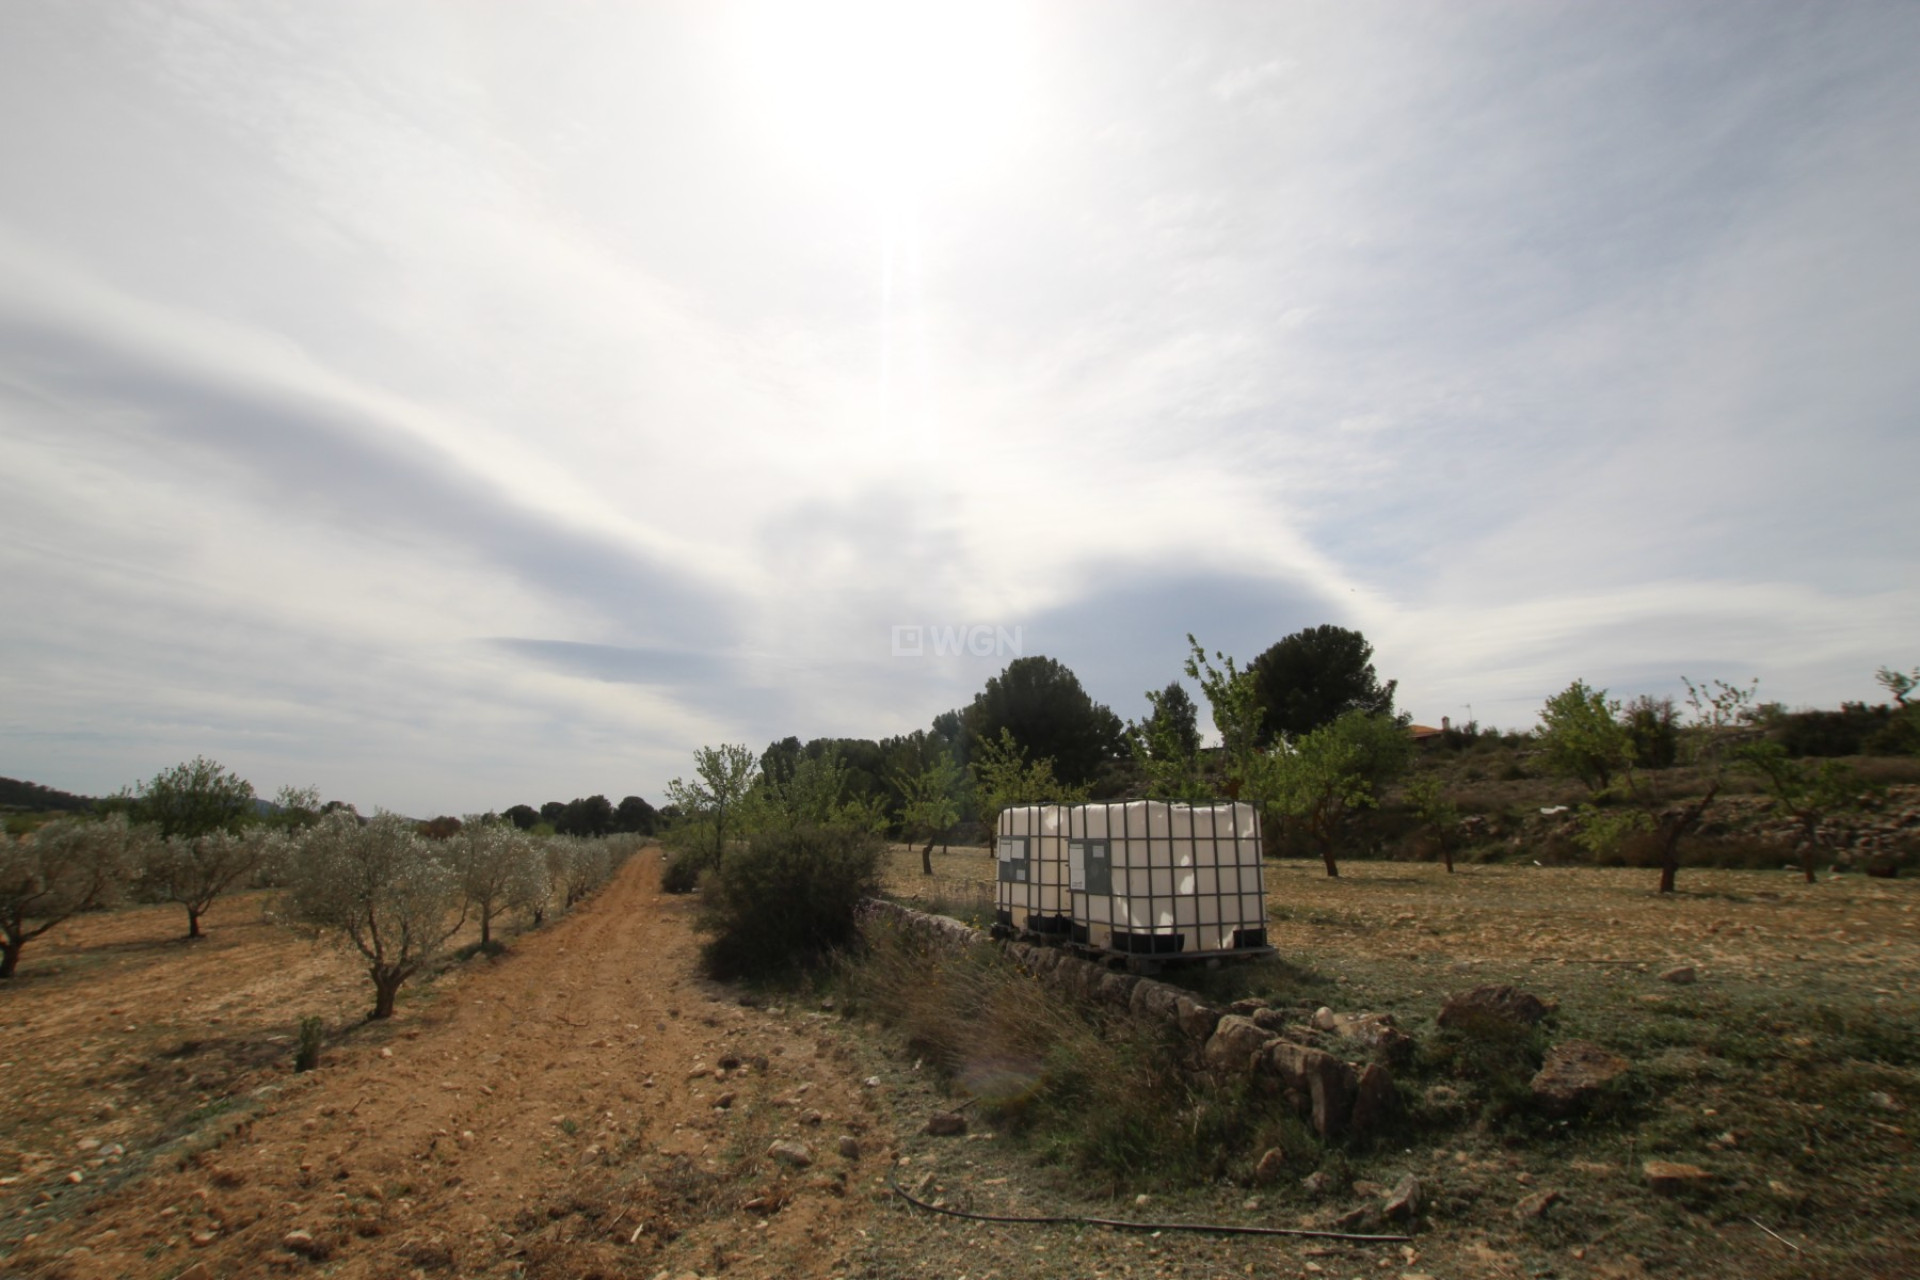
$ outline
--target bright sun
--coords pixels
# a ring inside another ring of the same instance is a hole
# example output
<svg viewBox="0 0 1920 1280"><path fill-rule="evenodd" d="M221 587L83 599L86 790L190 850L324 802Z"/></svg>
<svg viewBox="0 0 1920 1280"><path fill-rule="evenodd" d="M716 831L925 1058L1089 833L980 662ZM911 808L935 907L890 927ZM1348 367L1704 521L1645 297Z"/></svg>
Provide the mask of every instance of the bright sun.
<svg viewBox="0 0 1920 1280"><path fill-rule="evenodd" d="M1025 100L1025 33L1019 8L1006 0L942 3L931 0L789 0L742 10L740 41L751 98L784 152L833 180L889 203L912 203L941 185L977 178L1015 140Z"/></svg>

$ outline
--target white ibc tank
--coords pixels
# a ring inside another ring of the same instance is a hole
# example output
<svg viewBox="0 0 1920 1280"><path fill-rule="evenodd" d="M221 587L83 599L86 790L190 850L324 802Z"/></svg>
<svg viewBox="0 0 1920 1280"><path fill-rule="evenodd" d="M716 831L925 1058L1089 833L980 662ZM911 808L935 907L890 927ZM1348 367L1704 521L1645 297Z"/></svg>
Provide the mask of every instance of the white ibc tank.
<svg viewBox="0 0 1920 1280"><path fill-rule="evenodd" d="M1128 953L1173 954L1238 950L1265 944L1264 878L1258 816L1249 804L1226 802L1198 806L1152 801L1033 806L1003 811L999 829L999 905L1002 924L1033 933L1062 934L1093 947Z"/></svg>

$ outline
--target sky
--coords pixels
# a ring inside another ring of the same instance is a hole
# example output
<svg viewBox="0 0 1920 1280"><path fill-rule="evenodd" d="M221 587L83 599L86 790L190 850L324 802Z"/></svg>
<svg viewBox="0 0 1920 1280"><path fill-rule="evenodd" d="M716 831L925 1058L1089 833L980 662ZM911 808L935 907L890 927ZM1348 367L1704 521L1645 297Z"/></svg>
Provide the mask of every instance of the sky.
<svg viewBox="0 0 1920 1280"><path fill-rule="evenodd" d="M1879 699L1875 668L1920 664L1920 358L1920 6L1904 3L878 3L209 3L19 4L0 6L0 774L99 795L205 753L272 793L283 784L418 815L662 791L702 744L908 733L967 700L1016 655L1054 656L1124 718L1180 672L1188 634L1245 662L1290 632L1327 622L1362 630L1413 717L1521 727L1575 677L1625 696L1678 692L1682 676L1747 681L1790 707Z"/></svg>

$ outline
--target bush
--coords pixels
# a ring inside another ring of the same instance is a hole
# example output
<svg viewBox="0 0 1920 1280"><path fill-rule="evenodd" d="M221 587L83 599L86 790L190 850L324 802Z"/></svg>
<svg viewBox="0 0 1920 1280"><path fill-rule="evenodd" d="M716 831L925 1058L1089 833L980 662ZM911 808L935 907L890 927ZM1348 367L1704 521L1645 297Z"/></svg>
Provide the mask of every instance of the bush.
<svg viewBox="0 0 1920 1280"><path fill-rule="evenodd" d="M704 953L709 971L718 976L768 975L809 963L853 942L857 932L856 911L862 901L878 892L883 843L870 833L840 829L801 828L758 835L744 848L732 851L704 880L699 928L713 936Z"/></svg>
<svg viewBox="0 0 1920 1280"><path fill-rule="evenodd" d="M671 854L661 870L661 887L664 892L676 894L692 893L698 888L701 875L707 868L708 859L697 851L684 849Z"/></svg>

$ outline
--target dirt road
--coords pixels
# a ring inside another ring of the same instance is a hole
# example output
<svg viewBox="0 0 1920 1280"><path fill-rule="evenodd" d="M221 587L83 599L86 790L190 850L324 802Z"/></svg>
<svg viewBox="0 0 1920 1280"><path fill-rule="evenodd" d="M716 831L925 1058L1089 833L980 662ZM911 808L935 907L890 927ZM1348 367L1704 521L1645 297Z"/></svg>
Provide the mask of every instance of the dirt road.
<svg viewBox="0 0 1920 1280"><path fill-rule="evenodd" d="M656 850L631 860L599 895L547 929L521 936L502 960L473 962L389 1025L360 1029L304 1076L275 1067L226 1118L23 1242L0 1273L75 1277L226 1277L320 1268L335 1277L526 1275L838 1275L876 1203L872 1186L894 1143L875 1089L865 1086L849 1051L824 1034L820 1012L747 1006L695 976L689 901L660 895ZM812 1163L797 1165L767 1154L776 1139L805 1145Z"/></svg>

